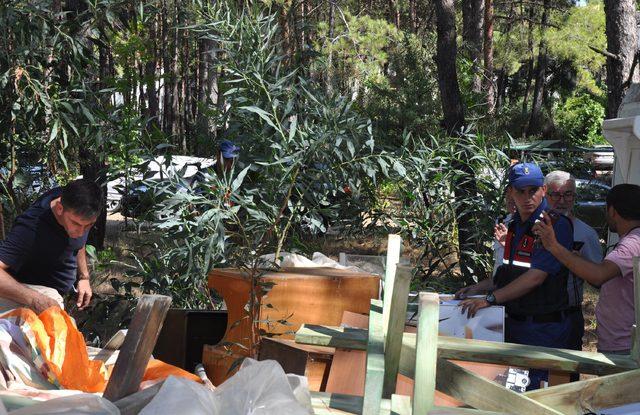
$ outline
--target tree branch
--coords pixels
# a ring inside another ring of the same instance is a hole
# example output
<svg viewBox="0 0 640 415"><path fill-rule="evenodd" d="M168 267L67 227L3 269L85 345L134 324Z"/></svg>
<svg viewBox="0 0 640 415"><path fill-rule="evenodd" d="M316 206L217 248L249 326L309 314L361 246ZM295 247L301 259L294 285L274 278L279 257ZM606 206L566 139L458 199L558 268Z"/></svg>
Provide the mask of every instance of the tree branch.
<svg viewBox="0 0 640 415"><path fill-rule="evenodd" d="M636 52L634 56L633 62L631 67L629 73L628 79L622 84L622 89L626 89L630 87L632 82L633 82L633 78L636 67L640 58L640 52Z"/></svg>
<svg viewBox="0 0 640 415"><path fill-rule="evenodd" d="M601 54L612 59L619 61L621 60L619 56L608 51L597 48L593 46L589 45L588 47L593 51L597 53Z"/></svg>
<svg viewBox="0 0 640 415"><path fill-rule="evenodd" d="M545 24L542 22L523 16L514 17L502 15L498 15L496 14L495 13L494 18L511 21L527 21L534 24L542 26L551 27L559 30L560 28L559 26L551 23L547 23Z"/></svg>

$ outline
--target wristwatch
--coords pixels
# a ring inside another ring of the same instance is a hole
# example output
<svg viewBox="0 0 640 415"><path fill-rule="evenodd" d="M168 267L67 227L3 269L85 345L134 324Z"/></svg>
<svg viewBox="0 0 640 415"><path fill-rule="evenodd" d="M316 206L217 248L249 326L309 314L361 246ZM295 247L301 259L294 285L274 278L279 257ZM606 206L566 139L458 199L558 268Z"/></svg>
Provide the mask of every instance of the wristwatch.
<svg viewBox="0 0 640 415"><path fill-rule="evenodd" d="M495 305L497 304L496 299L493 293L494 292L490 292L486 295L485 300L491 305Z"/></svg>

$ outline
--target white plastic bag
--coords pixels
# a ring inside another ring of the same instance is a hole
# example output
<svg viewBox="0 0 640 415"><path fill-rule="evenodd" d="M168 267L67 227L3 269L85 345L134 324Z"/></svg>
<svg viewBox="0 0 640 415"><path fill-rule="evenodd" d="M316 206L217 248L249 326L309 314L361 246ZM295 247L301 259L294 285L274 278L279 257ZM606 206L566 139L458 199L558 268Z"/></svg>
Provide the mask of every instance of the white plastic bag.
<svg viewBox="0 0 640 415"><path fill-rule="evenodd" d="M216 415L221 414L217 400L212 391L193 381L183 378L173 376L169 376L151 402L142 409L139 415Z"/></svg>
<svg viewBox="0 0 640 415"><path fill-rule="evenodd" d="M141 411L140 415L280 415L311 415L311 403L306 378L293 375L286 375L277 361L268 360L259 362L252 359L245 359L238 372L213 391L192 381L174 377L169 377L151 402Z"/></svg>
<svg viewBox="0 0 640 415"><path fill-rule="evenodd" d="M244 359L239 371L216 389L215 393L220 399L222 414L263 415L309 415L311 405L307 387L308 408L300 404L295 396L288 378L279 364L274 360L257 361L253 359ZM298 395L304 396L299 386Z"/></svg>
<svg viewBox="0 0 640 415"><path fill-rule="evenodd" d="M34 415L57 414L84 415L119 415L120 411L114 404L99 396L85 393L75 395L52 399L9 412L9 415Z"/></svg>

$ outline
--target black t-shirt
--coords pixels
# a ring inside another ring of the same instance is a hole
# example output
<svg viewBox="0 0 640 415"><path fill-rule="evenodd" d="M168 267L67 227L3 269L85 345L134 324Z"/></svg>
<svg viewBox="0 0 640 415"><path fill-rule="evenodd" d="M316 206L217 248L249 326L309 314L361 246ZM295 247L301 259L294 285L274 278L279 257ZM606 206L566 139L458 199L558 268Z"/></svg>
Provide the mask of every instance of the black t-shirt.
<svg viewBox="0 0 640 415"><path fill-rule="evenodd" d="M56 220L49 203L62 194L62 188L55 188L40 196L24 213L17 217L11 230L4 241L0 241L0 261L9 266L9 273L18 281L22 283L41 285L53 288L62 294L71 291L76 280L77 270L77 252L85 246L88 232L79 238L70 238L64 229Z"/></svg>

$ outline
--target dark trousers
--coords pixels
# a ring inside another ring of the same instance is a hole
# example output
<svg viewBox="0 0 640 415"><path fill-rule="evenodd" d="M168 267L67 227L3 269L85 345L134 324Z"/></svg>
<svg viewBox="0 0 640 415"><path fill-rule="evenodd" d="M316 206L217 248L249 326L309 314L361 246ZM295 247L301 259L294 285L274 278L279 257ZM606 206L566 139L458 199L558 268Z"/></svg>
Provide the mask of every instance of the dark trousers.
<svg viewBox="0 0 640 415"><path fill-rule="evenodd" d="M568 316L558 322L540 323L529 321L518 321L511 318L507 317L505 321L505 341L511 343L557 348L569 348L572 332L572 322ZM548 381L548 370L530 369L529 373L530 383L526 390L534 390L539 388L541 381Z"/></svg>

